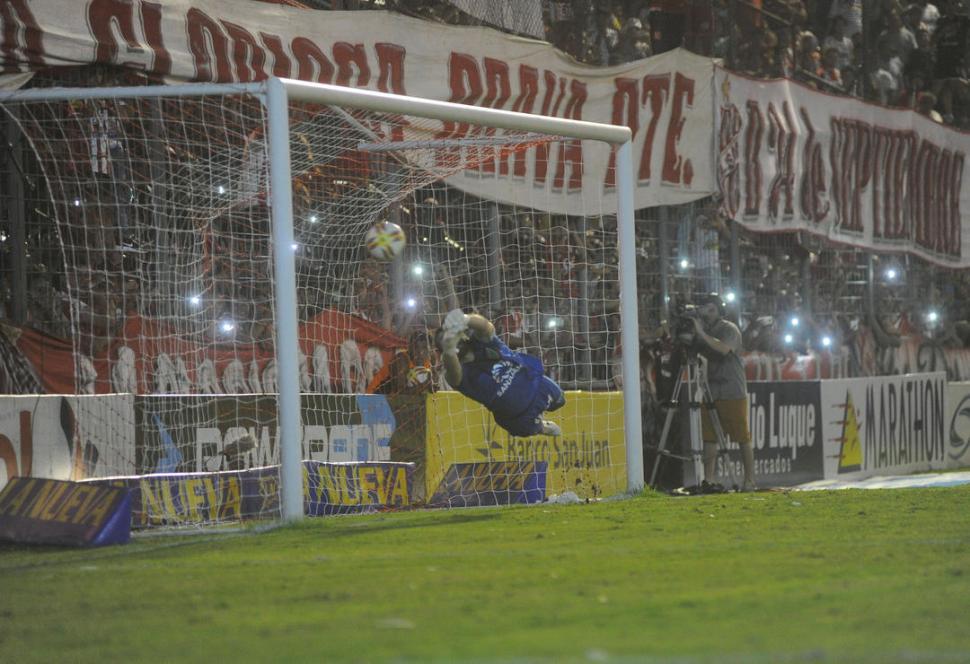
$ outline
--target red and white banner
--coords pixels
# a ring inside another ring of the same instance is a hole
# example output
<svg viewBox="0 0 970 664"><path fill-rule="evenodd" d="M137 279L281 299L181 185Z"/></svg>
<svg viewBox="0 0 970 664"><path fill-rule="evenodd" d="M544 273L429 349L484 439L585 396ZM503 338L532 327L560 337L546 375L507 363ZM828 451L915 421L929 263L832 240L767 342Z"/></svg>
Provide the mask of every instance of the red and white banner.
<svg viewBox="0 0 970 664"><path fill-rule="evenodd" d="M390 13L313 11L240 0L90 0L81 3L58 0L5 0L0 3L0 74L13 74L53 66L98 62L125 65L168 80L248 82L274 75L507 110L630 126L635 132L636 208L687 202L714 192L712 60L681 50L605 69L581 64L545 43L511 36L487 28L447 26ZM560 213L594 213L615 208L615 152L608 146L591 142L564 142L530 148L524 164L499 170L498 177L482 178L479 172L453 177L453 184L478 195ZM453 139L456 129L442 126Z"/></svg>
<svg viewBox="0 0 970 664"><path fill-rule="evenodd" d="M745 78L718 68L714 71L718 91L717 144L717 175L724 213L753 230L763 232L802 230L844 243L881 251L908 251L941 265L962 267L970 265L970 223L961 223L970 208L970 170L964 167L970 144L970 135L948 128L911 111L890 109L816 91L794 82L782 80L762 81Z"/></svg>
<svg viewBox="0 0 970 664"><path fill-rule="evenodd" d="M126 321L119 335L103 354L93 357L75 355L70 342L45 335L30 328L21 329L17 337L17 347L31 363L43 386L50 394L75 394L133 393L138 394L271 394L277 392L277 370L274 350L256 344L228 346L204 345L185 340L170 332L163 323L134 315ZM300 380L302 391L324 393L364 393L375 373L389 361L396 349L406 348L407 341L371 321L326 309L299 327ZM75 385L75 356L79 378Z"/></svg>
<svg viewBox="0 0 970 664"><path fill-rule="evenodd" d="M950 381L970 381L970 348L942 347L936 340L913 333L902 335L897 346L879 347L871 329L862 323L845 344L827 351L811 351L805 354L791 352L783 353L747 352L742 355L748 381L778 381L846 378L873 376L885 376L944 371Z"/></svg>

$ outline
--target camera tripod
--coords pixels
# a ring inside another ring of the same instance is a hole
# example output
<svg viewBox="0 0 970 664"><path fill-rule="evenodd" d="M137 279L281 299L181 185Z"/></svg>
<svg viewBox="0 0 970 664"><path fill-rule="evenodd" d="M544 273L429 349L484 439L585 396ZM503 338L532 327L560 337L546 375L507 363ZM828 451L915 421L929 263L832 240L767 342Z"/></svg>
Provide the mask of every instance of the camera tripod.
<svg viewBox="0 0 970 664"><path fill-rule="evenodd" d="M668 408L659 444L656 448L657 455L651 473L649 485L654 488L660 462L665 456L693 462L693 473L695 478L703 477L703 444L701 408L705 408L708 412L717 442L718 454L727 454L727 439L722 427L709 386L700 369L700 360L697 353L688 349L680 349L681 361L678 371L678 377L673 388L670 400L665 404ZM688 455L678 455L666 449L673 419L679 414L680 397L686 389L690 449ZM732 464L727 464L732 481L734 480ZM708 482L714 479L704 477Z"/></svg>

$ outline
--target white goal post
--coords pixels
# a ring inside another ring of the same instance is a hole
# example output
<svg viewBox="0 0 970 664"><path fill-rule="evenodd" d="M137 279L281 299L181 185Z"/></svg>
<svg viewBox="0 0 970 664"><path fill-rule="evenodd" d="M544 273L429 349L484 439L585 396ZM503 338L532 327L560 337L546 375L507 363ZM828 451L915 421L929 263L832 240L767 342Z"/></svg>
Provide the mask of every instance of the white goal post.
<svg viewBox="0 0 970 664"><path fill-rule="evenodd" d="M557 140L595 141L609 145L615 170L615 208L605 212L616 217L620 326L619 338L622 349L623 437L625 446L626 490L633 493L644 488L642 453L638 309L633 191L634 183L630 129L625 127L513 112L287 79L271 78L255 84L181 84L162 86L99 88L47 88L0 93L0 106L71 101L194 98L244 95L260 101L265 111L265 141L268 194L266 202L272 229L272 268L274 285L276 377L280 455L280 503L283 520L300 520L304 513L301 455L301 392L308 391L301 384L297 273L294 254L294 203L292 154L293 132L291 107L295 104L319 105L377 113L389 117L404 116L539 135ZM421 140L403 144L402 149L450 150L447 144ZM468 145L480 145L482 140L472 138ZM378 151L386 148L371 146Z"/></svg>

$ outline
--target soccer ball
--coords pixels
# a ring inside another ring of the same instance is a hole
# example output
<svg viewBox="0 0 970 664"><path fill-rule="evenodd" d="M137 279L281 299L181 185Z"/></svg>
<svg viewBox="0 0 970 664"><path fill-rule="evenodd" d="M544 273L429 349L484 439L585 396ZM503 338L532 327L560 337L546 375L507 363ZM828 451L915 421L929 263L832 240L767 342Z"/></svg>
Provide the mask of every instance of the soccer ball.
<svg viewBox="0 0 970 664"><path fill-rule="evenodd" d="M373 225L367 232L365 236L365 243L368 250L373 257L382 261L389 261L401 253L406 244L406 238L403 229L398 225L389 221L380 221Z"/></svg>

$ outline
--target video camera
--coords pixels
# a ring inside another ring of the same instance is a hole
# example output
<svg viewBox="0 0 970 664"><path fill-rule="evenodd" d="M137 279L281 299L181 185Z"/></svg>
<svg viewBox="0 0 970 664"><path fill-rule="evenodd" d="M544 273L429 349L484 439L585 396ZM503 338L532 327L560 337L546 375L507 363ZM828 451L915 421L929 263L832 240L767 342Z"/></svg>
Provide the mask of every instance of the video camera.
<svg viewBox="0 0 970 664"><path fill-rule="evenodd" d="M673 322L672 329L672 335L676 343L685 346L689 346L693 343L695 335L695 325L694 321L699 319L700 315L698 307L692 304L684 304L677 307Z"/></svg>

